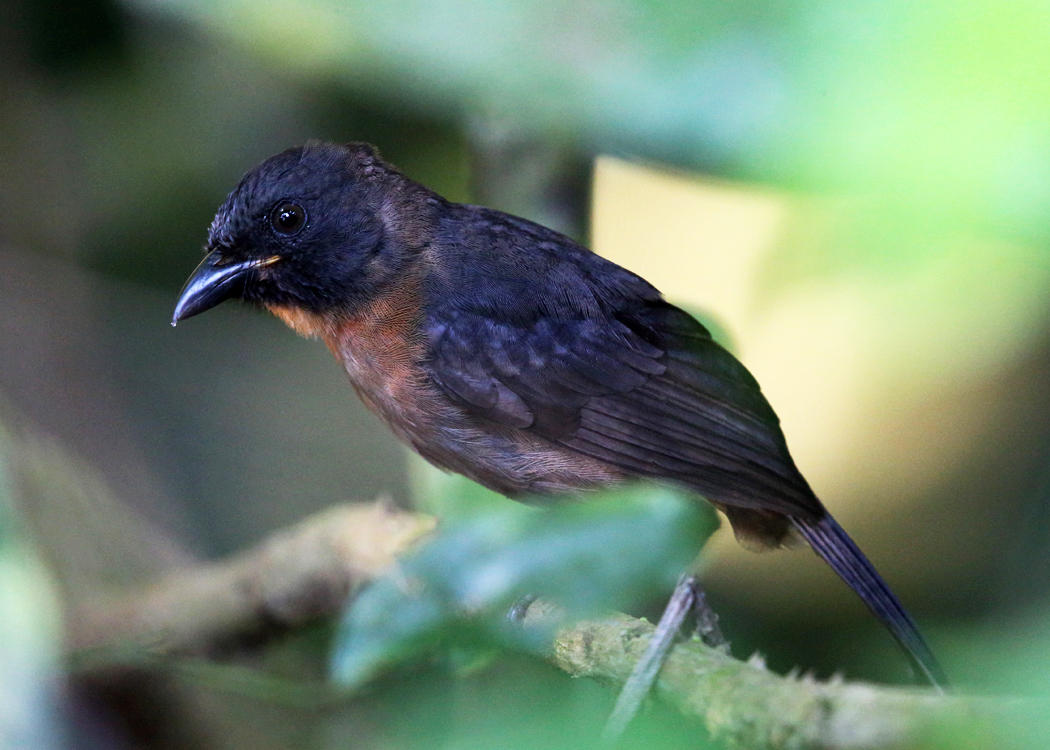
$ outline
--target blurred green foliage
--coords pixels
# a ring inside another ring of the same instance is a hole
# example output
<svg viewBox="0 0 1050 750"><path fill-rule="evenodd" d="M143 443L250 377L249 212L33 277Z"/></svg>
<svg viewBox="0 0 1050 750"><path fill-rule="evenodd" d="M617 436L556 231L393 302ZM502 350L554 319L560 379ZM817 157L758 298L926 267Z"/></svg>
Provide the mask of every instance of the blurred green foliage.
<svg viewBox="0 0 1050 750"><path fill-rule="evenodd" d="M381 3L310 0L290 7L280 3L134 0L139 7L174 12L256 53L310 75L335 76L363 94L410 109L509 117L528 129L570 133L589 149L624 152L684 165L703 166L737 177L884 195L889 204L972 225L1046 239L1046 207L1050 202L1050 154L1044 122L1050 107L1050 87L1046 77L1050 15L1040 0L1003 4L987 0L868 3L859 0L786 3L624 0L587 4L566 0L544 3L399 0Z"/></svg>
<svg viewBox="0 0 1050 750"><path fill-rule="evenodd" d="M526 595L541 595L564 609L569 617L579 618L605 611L633 609L654 590L670 590L676 578L687 569L708 536L719 526L714 510L683 493L663 487L641 485L597 494L584 502L537 510L505 503L474 512L467 518L447 519L437 536L357 597L349 607L335 642L333 673L338 681L357 686L389 664L403 661L447 638L461 642L467 633L487 635L489 642L526 640L521 626L507 626L506 615L515 601ZM533 632L528 637L537 648L548 642L551 633Z"/></svg>

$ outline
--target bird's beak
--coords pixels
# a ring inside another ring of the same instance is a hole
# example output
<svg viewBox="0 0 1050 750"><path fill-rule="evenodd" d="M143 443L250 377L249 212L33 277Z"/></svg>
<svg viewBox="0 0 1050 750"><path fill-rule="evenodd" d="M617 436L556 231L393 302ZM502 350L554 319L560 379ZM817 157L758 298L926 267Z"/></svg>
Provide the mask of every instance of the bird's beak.
<svg viewBox="0 0 1050 750"><path fill-rule="evenodd" d="M251 270L272 265L280 260L280 256L249 260L233 263L224 263L218 250L212 250L200 263L185 283L179 295L174 311L171 323L173 327L180 321L205 311L242 292L245 278Z"/></svg>

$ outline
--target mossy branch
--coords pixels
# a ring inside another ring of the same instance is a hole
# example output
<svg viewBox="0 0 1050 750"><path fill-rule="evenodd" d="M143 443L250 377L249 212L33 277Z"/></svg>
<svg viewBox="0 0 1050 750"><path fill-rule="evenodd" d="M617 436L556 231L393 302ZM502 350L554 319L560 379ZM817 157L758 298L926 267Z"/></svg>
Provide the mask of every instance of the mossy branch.
<svg viewBox="0 0 1050 750"><path fill-rule="evenodd" d="M697 638L675 645L662 669L655 688L657 697L704 723L711 735L727 742L728 746L756 750L791 748L847 749L953 747L939 742L937 738L965 736L971 741L986 731L993 731L1010 707L1000 701L936 693L929 689L889 687L838 679L822 682L807 676L780 676L769 671L757 656L745 662L705 645ZM577 623L558 632L549 657L554 664L573 676L597 678L619 684L625 681L644 650L654 625L619 613L600 620Z"/></svg>

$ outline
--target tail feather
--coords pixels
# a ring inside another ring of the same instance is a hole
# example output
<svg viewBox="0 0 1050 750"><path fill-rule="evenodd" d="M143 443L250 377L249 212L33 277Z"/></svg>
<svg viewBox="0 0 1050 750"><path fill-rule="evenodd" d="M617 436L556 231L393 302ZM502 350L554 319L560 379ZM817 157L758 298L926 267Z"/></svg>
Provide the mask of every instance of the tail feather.
<svg viewBox="0 0 1050 750"><path fill-rule="evenodd" d="M792 517L793 524L814 550L860 597L881 622L887 627L909 657L917 674L935 687L942 688L948 684L945 674L922 637L915 623L874 567L848 535L828 513L816 521Z"/></svg>

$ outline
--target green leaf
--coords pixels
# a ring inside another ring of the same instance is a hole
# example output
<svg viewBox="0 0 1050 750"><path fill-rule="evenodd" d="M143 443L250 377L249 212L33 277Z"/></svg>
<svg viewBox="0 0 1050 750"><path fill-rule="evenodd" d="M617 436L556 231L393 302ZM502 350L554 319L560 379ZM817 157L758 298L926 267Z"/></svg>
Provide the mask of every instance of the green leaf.
<svg viewBox="0 0 1050 750"><path fill-rule="evenodd" d="M450 521L439 534L389 574L361 593L346 612L337 634L333 656L333 676L350 686L361 684L386 667L416 657L442 643L500 642L524 636L506 625L505 615L511 605L522 596L536 593L564 607L575 618L607 609L624 609L645 595L671 589L676 578L687 568L718 523L714 511L696 497L662 486L638 485L589 497L587 501L541 511L505 502L474 518Z"/></svg>

